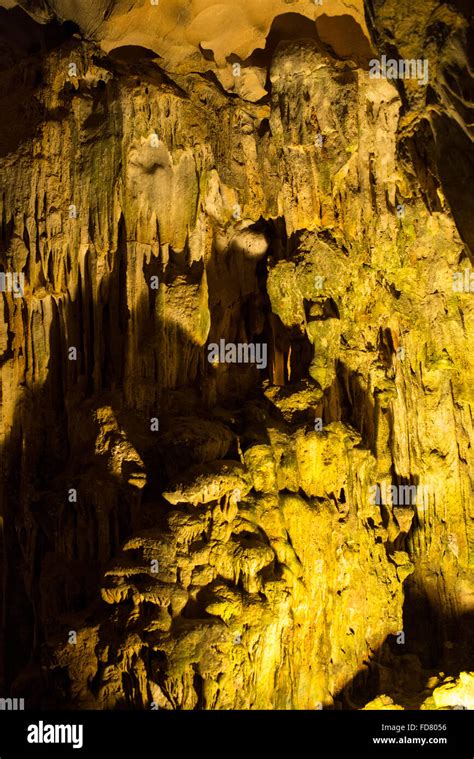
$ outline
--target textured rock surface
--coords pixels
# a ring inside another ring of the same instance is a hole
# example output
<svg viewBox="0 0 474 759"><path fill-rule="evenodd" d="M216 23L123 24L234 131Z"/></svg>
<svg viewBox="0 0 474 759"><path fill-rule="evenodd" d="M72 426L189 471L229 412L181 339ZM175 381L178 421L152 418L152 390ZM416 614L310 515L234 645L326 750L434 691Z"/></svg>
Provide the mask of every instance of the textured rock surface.
<svg viewBox="0 0 474 759"><path fill-rule="evenodd" d="M455 291L452 276L471 267L472 219L467 210L471 187L461 196L462 172L472 177L472 99L468 84L468 9L461 4L410 1L409 26L400 22L399 2L332 2L328 8L307 2L185 3L22 3L33 18L4 0L1 12L0 99L5 119L0 129L0 260L4 270L25 274L24 298L1 292L0 324L4 646L3 687L37 704L92 708L357 708L379 696L368 708L453 707L444 678L472 668L472 616L474 607L473 448L474 293ZM429 86L369 78L368 58L394 49L403 57L429 57ZM208 362L207 345L225 341L268 345L268 367ZM420 487L428 496L415 504L372 501L373 486ZM464 673L460 689L471 687Z"/></svg>

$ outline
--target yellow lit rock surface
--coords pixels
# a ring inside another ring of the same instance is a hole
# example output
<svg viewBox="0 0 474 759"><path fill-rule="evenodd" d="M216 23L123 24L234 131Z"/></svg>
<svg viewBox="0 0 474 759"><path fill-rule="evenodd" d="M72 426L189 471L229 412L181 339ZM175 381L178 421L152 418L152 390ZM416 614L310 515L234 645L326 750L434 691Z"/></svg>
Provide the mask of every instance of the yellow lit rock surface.
<svg viewBox="0 0 474 759"><path fill-rule="evenodd" d="M438 709L449 708L453 709L460 708L472 710L474 707L474 673L461 672L458 678L447 678L440 687L435 688L429 701L424 708L434 708Z"/></svg>
<svg viewBox="0 0 474 759"><path fill-rule="evenodd" d="M7 659L1 682L41 705L79 708L266 709L362 708L377 709L472 707L472 656L474 597L473 455L474 293L453 287L455 275L473 268L472 178L462 197L456 181L474 162L469 146L469 98L457 98L452 78L465 68L466 18L450 4L412 0L409 30L398 18L394 0L368 14L359 0L315 4L306 0L121 2L2 2L0 64L0 261L4 270L24 273L24 297L0 293L2 565ZM405 57L430 56L431 90L369 77L368 59L383 52L391 31ZM208 346L219 342L266 345L265 366L208 361ZM434 39L429 12L435 14L445 35ZM48 37L53 19L75 23ZM16 5L25 6L24 37L15 34L22 12Z"/></svg>
<svg viewBox="0 0 474 759"><path fill-rule="evenodd" d="M394 704L391 698L383 695L379 696L367 704L364 708L364 710L403 710L403 707Z"/></svg>

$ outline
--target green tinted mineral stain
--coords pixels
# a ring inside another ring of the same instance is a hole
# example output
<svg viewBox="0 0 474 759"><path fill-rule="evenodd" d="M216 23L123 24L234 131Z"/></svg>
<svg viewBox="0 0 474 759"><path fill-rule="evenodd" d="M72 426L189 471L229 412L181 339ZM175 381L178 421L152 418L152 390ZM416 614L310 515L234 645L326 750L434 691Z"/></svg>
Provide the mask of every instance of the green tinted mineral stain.
<svg viewBox="0 0 474 759"><path fill-rule="evenodd" d="M320 188L326 196L331 196L332 191L331 176L333 171L333 167L327 162L318 162L318 171L320 183Z"/></svg>

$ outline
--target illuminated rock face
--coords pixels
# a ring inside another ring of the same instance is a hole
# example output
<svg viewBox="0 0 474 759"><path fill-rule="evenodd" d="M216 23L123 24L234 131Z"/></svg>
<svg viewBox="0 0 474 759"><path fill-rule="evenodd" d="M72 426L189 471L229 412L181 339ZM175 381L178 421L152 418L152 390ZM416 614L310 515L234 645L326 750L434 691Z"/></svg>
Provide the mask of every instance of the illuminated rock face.
<svg viewBox="0 0 474 759"><path fill-rule="evenodd" d="M455 685L427 677L441 668L455 677L468 666L474 593L472 516L469 512L473 473L473 333L469 219L454 183L448 144L441 155L431 136L453 135L454 157L464 145L468 104L446 103L450 67L464 63L465 17L440 4L443 37L429 46L431 86L370 76L369 58L381 55L389 32L403 41L396 59L423 58L422 45L432 39L421 2L409 39L391 3L375 3L367 25L361 3L332 2L330 12L310 2L205 3L114 4L83 3L76 15L60 0L48 4L60 20L74 21L84 38L57 24L41 2L28 4L31 21L17 9L2 12L0 96L6 118L0 129L1 262L6 273L1 303L2 501L6 623L3 688L42 705L66 704L80 708L277 708L368 707L452 706ZM208 350L223 340L247 358L238 364ZM460 171L473 159L466 148ZM469 691L466 674L459 688Z"/></svg>

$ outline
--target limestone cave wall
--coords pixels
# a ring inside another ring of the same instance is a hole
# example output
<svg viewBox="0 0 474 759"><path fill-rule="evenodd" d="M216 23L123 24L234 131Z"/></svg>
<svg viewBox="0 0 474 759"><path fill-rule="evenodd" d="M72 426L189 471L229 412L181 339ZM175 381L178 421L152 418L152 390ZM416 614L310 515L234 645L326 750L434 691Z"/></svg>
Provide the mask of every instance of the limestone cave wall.
<svg viewBox="0 0 474 759"><path fill-rule="evenodd" d="M473 455L474 296L472 10L468 2L369 0L198 2L194 0L87 2L1 0L0 10L0 269L24 275L23 290L0 292L2 662L1 691L24 697L31 706L76 708L255 709L359 708L378 696L406 708L439 705L435 692L472 667L474 590ZM373 78L369 61L382 57L429 60L428 82ZM210 344L260 347L262 364L208 361ZM392 497L415 492L415 500Z"/></svg>

